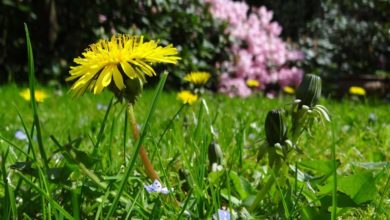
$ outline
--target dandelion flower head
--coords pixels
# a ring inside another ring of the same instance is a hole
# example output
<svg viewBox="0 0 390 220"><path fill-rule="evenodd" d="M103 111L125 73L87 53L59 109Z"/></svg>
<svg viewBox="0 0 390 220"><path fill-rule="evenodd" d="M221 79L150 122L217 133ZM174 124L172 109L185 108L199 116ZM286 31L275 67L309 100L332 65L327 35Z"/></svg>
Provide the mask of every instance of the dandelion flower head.
<svg viewBox="0 0 390 220"><path fill-rule="evenodd" d="M283 89L284 92L288 94L294 94L295 92L294 88L293 88L289 86L285 86Z"/></svg>
<svg viewBox="0 0 390 220"><path fill-rule="evenodd" d="M194 94L191 92L187 90L182 90L184 91L179 92L177 96L179 100L181 100L184 104L188 104L191 105L195 102L197 101L198 97L198 95Z"/></svg>
<svg viewBox="0 0 390 220"><path fill-rule="evenodd" d="M144 42L143 36L117 35L108 40L101 40L96 43L91 45L82 53L82 57L75 58L74 61L77 65L71 67L70 76L65 80L70 81L76 80L71 88L78 97L83 94L88 90L96 94L100 93L103 89L111 84L121 91L126 87L125 79L139 79L145 83L145 75L150 76L157 75L151 65L158 63L167 63L176 64L179 59L177 49L171 45L165 46L159 46L157 41L153 41Z"/></svg>
<svg viewBox="0 0 390 220"><path fill-rule="evenodd" d="M202 85L206 84L211 77L211 74L207 72L192 72L188 74L184 77L184 80L189 82L195 85Z"/></svg>
<svg viewBox="0 0 390 220"><path fill-rule="evenodd" d="M366 90L364 88L356 86L353 86L349 88L349 92L351 95L355 95L364 96L366 95Z"/></svg>
<svg viewBox="0 0 390 220"><path fill-rule="evenodd" d="M260 82L256 80L252 79L248 79L246 82L247 86L250 87L255 88L260 86Z"/></svg>
<svg viewBox="0 0 390 220"><path fill-rule="evenodd" d="M35 100L38 102L43 102L47 97L48 99L48 95L43 91L39 90L35 90L34 94L35 96ZM22 91L19 94L21 97L27 101L30 101L31 97L30 96L30 90L28 89L26 89Z"/></svg>

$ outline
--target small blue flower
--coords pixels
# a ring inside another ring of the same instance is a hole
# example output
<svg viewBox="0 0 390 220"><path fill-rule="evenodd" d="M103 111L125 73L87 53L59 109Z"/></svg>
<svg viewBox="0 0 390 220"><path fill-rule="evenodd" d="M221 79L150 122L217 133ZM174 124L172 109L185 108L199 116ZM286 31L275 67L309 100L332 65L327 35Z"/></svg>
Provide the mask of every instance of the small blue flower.
<svg viewBox="0 0 390 220"><path fill-rule="evenodd" d="M150 193L156 192L157 193L167 194L171 191L166 187L162 187L161 183L156 179L153 183L154 184L148 185L150 186L145 185L144 188Z"/></svg>
<svg viewBox="0 0 390 220"><path fill-rule="evenodd" d="M22 131L21 130L17 130L15 134L15 138L19 140L26 140L27 142L28 138L27 135Z"/></svg>
<svg viewBox="0 0 390 220"><path fill-rule="evenodd" d="M105 110L105 112L108 108L108 106L98 103L96 107L98 111L99 110Z"/></svg>
<svg viewBox="0 0 390 220"><path fill-rule="evenodd" d="M213 215L213 219L216 220L229 220L231 219L230 214L230 212L224 209L218 209L218 212L217 213Z"/></svg>

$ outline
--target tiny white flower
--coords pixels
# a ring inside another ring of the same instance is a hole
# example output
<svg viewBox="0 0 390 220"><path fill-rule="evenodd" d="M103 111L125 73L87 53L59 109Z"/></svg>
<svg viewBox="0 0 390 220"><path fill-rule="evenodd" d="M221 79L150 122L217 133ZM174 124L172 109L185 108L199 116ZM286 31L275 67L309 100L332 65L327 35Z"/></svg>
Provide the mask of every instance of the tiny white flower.
<svg viewBox="0 0 390 220"><path fill-rule="evenodd" d="M19 130L17 132L16 130L15 137L16 139L21 140L26 140L27 142L28 138L27 136L23 131Z"/></svg>
<svg viewBox="0 0 390 220"><path fill-rule="evenodd" d="M213 163L212 166L212 171L215 172L223 170L223 166L216 163Z"/></svg>
<svg viewBox="0 0 390 220"><path fill-rule="evenodd" d="M161 183L156 179L153 183L154 184L148 185L150 186L145 185L144 188L150 193L156 192L157 193L167 194L174 189L169 190L167 187L162 187Z"/></svg>

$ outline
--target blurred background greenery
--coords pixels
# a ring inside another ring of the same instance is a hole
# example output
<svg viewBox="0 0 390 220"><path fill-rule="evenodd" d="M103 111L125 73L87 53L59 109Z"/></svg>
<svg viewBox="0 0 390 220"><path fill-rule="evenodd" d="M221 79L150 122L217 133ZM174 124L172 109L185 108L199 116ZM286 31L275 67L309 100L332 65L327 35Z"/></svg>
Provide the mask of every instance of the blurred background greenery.
<svg viewBox="0 0 390 220"><path fill-rule="evenodd" d="M162 44L172 44L179 48L182 60L178 66L168 68L177 76L181 76L190 71L199 69L215 73L213 64L229 55L224 51L229 40L224 36L224 25L213 20L204 4L197 0L183 1L178 0L160 1L126 1L122 0L110 1L93 0L83 1L72 0L68 1L55 1L51 0L41 1L28 0L21 1L2 0L0 14L0 22L3 31L0 43L4 50L0 53L1 82L8 82L12 81L23 82L27 80L26 68L25 39L23 27L23 22L27 23L31 31L32 44L35 52L36 74L40 81L56 80L62 84L74 57L80 56L82 51L90 44L101 38L109 38L112 34L119 33L142 34L148 39L160 39ZM176 81L172 80L171 85Z"/></svg>
<svg viewBox="0 0 390 220"><path fill-rule="evenodd" d="M25 40L23 22L29 25L35 54L36 70L39 81L62 84L72 62L88 45L103 37L107 38L116 33L144 34L148 39L161 39L162 44L172 43L179 48L182 61L176 66L169 69L177 78L193 70L204 70L214 74L218 74L215 64L232 58L227 51L232 40L225 33L225 24L212 18L205 3L201 0L157 0L135 1L116 0L112 1L90 0L84 1L66 0L1 0L0 7L0 83L14 82L23 82L27 81ZM390 21L387 17L390 7L390 0L347 0L343 1L329 0L316 1L312 0L246 0L252 6L264 5L274 12L274 20L280 23L283 28L282 37L289 42L297 45L305 54L303 69L307 72L319 74L326 80L336 80L347 77L369 76L389 78L390 72ZM167 85L178 88L181 81L171 78Z"/></svg>

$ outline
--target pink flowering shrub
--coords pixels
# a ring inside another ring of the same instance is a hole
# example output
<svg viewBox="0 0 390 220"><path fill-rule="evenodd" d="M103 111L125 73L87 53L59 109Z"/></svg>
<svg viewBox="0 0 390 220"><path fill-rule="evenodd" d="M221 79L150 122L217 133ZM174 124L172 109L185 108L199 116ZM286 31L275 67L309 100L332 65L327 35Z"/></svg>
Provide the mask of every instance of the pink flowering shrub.
<svg viewBox="0 0 390 220"><path fill-rule="evenodd" d="M286 86L295 86L299 84L303 74L302 70L296 67L291 67L292 61L298 61L303 59L303 53L299 51L291 49L289 45L280 38L282 27L276 22L272 22L273 12L268 10L264 7L250 9L245 2L234 2L230 0L205 0L210 6L210 11L215 18L228 22L227 33L233 37L235 43L231 47L231 52L234 57L234 62L224 62L221 67L223 72L219 82L219 90L231 96L239 96L244 97L249 96L254 89L247 86L246 81L250 79L256 80L260 82L260 86L255 89L265 89L266 85L277 83L282 88Z"/></svg>

